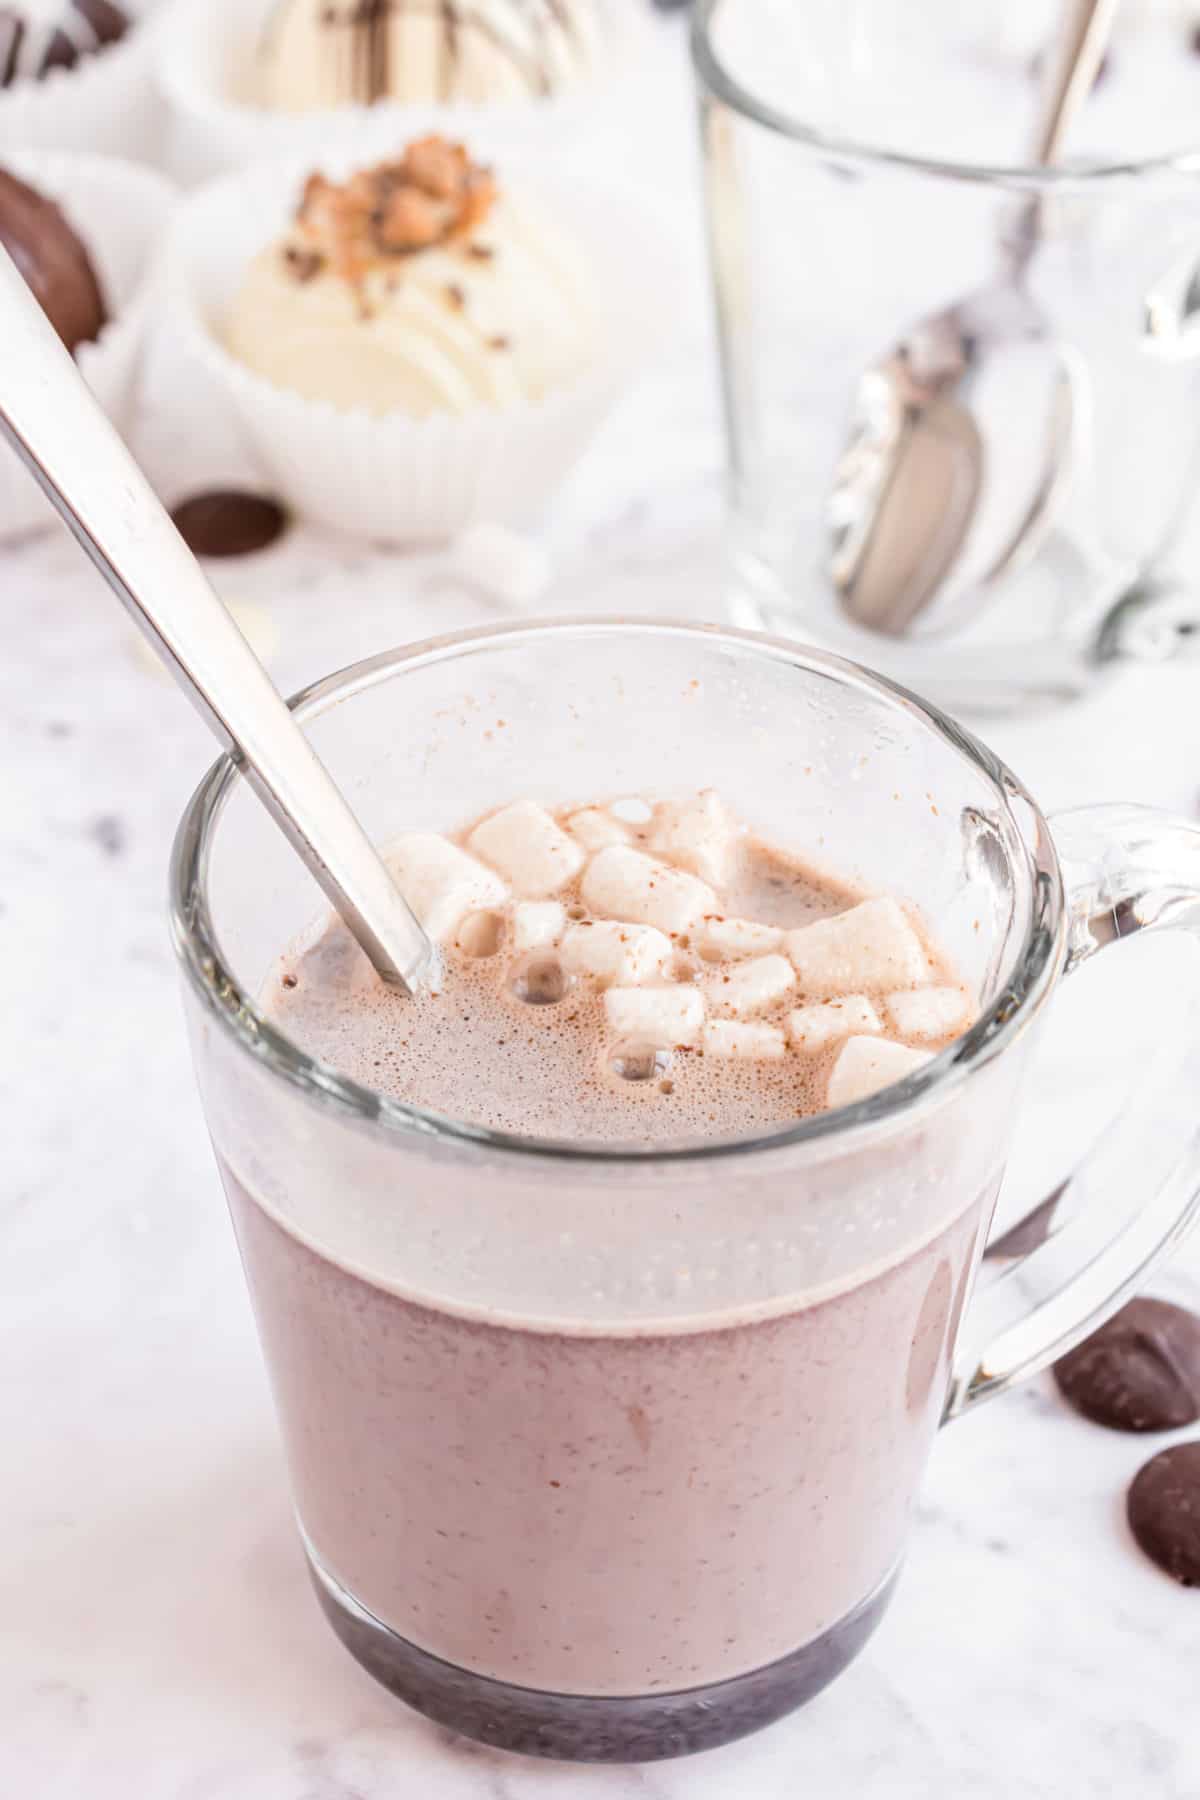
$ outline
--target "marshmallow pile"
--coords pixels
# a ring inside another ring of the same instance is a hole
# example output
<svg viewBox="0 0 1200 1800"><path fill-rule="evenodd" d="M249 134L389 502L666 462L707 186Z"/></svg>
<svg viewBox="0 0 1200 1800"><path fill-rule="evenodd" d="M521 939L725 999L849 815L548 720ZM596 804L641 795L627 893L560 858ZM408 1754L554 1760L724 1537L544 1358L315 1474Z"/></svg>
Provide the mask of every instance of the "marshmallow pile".
<svg viewBox="0 0 1200 1800"><path fill-rule="evenodd" d="M598 1054L697 1051L708 1057L778 1063L789 1057L829 1058L826 1105L842 1107L906 1077L970 1022L966 991L939 980L917 930L895 898L865 899L842 912L790 929L728 914L720 897L735 875L745 833L714 790L681 800L657 804L645 825L634 828L607 806L589 805L556 817L532 799L519 800L483 818L460 845L433 833L408 833L386 855L398 884L433 939L471 955L499 954L509 958L510 976L538 965L555 976L552 999L586 983L602 1000L604 1028Z"/></svg>

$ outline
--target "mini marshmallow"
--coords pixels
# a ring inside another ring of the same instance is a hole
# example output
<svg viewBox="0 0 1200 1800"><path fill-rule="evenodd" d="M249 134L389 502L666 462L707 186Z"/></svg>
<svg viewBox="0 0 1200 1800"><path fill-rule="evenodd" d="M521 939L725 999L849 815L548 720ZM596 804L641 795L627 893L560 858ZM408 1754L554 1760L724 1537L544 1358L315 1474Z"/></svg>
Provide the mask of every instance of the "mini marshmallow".
<svg viewBox="0 0 1200 1800"><path fill-rule="evenodd" d="M822 1050L841 1039L855 1035L883 1033L883 1024L876 1009L866 996L855 994L797 1009L791 1013L788 1026L791 1043L798 1051L811 1054Z"/></svg>
<svg viewBox="0 0 1200 1800"><path fill-rule="evenodd" d="M535 802L526 799L503 808L478 824L468 838L469 849L508 879L517 894L535 899L558 891L577 874L584 861L583 850L558 825L548 812Z"/></svg>
<svg viewBox="0 0 1200 1800"><path fill-rule="evenodd" d="M493 601L517 611L531 606L545 593L550 583L552 571L549 556L543 547L531 538L501 523L483 520L469 526L451 544L448 557L449 572Z"/></svg>
<svg viewBox="0 0 1200 1800"><path fill-rule="evenodd" d="M453 844L435 833L415 832L402 835L384 851L384 859L401 892L432 939L443 943L452 938L458 925L469 912L497 907L508 898L508 890L498 876Z"/></svg>
<svg viewBox="0 0 1200 1800"><path fill-rule="evenodd" d="M839 1054L830 1075L827 1091L827 1103L830 1108L844 1106L863 1099L899 1081L931 1060L931 1054L881 1038L855 1036L848 1039Z"/></svg>
<svg viewBox="0 0 1200 1800"><path fill-rule="evenodd" d="M704 913L717 913L716 897L710 888L690 874L672 868L631 847L614 845L599 851L588 865L581 886L581 898L593 913L654 926L669 934L687 933Z"/></svg>
<svg viewBox="0 0 1200 1800"><path fill-rule="evenodd" d="M619 1037L657 1048L693 1045L698 1037L704 1018L704 1000L698 989L690 985L668 987L612 988L605 993L604 1002L608 1025Z"/></svg>
<svg viewBox="0 0 1200 1800"><path fill-rule="evenodd" d="M950 1037L960 1031L967 1022L970 1010L967 995L962 989L950 987L937 987L891 994L885 997L884 1003L890 1025L904 1039L937 1039Z"/></svg>
<svg viewBox="0 0 1200 1800"><path fill-rule="evenodd" d="M728 970L705 981L704 989L711 1007L744 1018L762 1011L776 1002L795 985L796 975L790 963L783 955L772 954L739 963Z"/></svg>
<svg viewBox="0 0 1200 1800"><path fill-rule="evenodd" d="M588 976L604 984L625 987L637 986L664 974L673 954L670 939L653 927L606 920L575 923L567 932L562 946L561 961L567 972Z"/></svg>
<svg viewBox="0 0 1200 1800"><path fill-rule="evenodd" d="M567 828L585 849L592 852L617 844L629 844L631 836L629 828L604 809L593 807L583 809L569 816L566 821Z"/></svg>
<svg viewBox="0 0 1200 1800"><path fill-rule="evenodd" d="M784 949L796 968L802 992L816 998L830 998L864 989L915 987L929 980L929 969L921 940L899 904L889 896L868 900L842 913L791 931L785 934Z"/></svg>
<svg viewBox="0 0 1200 1800"><path fill-rule="evenodd" d="M715 790L708 789L681 803L664 802L655 809L651 848L668 861L696 875L713 886L721 886L728 877L730 856L734 839L734 826L727 809Z"/></svg>
<svg viewBox="0 0 1200 1800"><path fill-rule="evenodd" d="M699 943L701 947L724 958L735 959L746 956L767 954L778 949L783 941L784 933L782 929L739 918L718 917L704 919L699 930Z"/></svg>
<svg viewBox="0 0 1200 1800"><path fill-rule="evenodd" d="M522 901L515 906L512 916L512 950L518 954L557 944L566 927L566 911L560 902L551 901Z"/></svg>
<svg viewBox="0 0 1200 1800"><path fill-rule="evenodd" d="M712 1057L756 1060L781 1060L787 1052L783 1030L774 1025L736 1020L711 1021L704 1026L701 1042L704 1053Z"/></svg>

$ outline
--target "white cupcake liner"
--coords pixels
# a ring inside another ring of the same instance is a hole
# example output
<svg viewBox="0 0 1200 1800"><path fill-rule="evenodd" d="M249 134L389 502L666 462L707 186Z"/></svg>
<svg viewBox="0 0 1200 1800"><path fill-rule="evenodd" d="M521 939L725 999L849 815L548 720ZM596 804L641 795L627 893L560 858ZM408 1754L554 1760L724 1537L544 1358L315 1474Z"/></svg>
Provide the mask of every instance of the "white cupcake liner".
<svg viewBox="0 0 1200 1800"><path fill-rule="evenodd" d="M110 316L96 341L78 346L75 363L94 394L119 431L127 431L135 400L138 369L151 287L175 195L169 183L154 172L119 159L46 149L8 150L0 146L0 165L58 204L87 247ZM14 453L0 447L0 539L40 530L54 521L56 515Z"/></svg>
<svg viewBox="0 0 1200 1800"><path fill-rule="evenodd" d="M612 127L622 114L614 88L637 67L648 27L637 9L643 0L600 0L610 53L595 79L552 97L490 104L386 104L289 114L258 107L235 93L239 74L247 84L259 35L277 0L173 0L157 34L155 73L166 111L165 164L178 182L191 186L257 161L301 153L325 155L348 141L362 142L366 128L382 143L409 139L429 129L472 140L482 119L493 136L518 146L532 137L558 144L577 139L591 127Z"/></svg>
<svg viewBox="0 0 1200 1800"><path fill-rule="evenodd" d="M126 0L125 9L135 20L123 39L93 55L82 58L72 69L53 69L41 80L22 80L0 91L0 151L12 146L63 149L156 161L160 147L164 109L154 76L158 19L152 15L153 0Z"/></svg>
<svg viewBox="0 0 1200 1800"><path fill-rule="evenodd" d="M646 353L670 275L664 272L654 238L638 224L624 198L573 189L569 200L512 173L512 185L535 195L550 221L564 220L563 231L593 273L598 350L585 372L532 403L422 419L342 410L276 386L245 367L223 346L222 331L230 306L252 257L281 234L312 162L269 164L210 185L181 206L169 237L166 284L169 329L225 397L264 478L298 513L321 525L389 544L441 542L480 520L519 524L534 520L573 465L623 383ZM323 157L320 167L336 177L365 162L361 145L356 152Z"/></svg>

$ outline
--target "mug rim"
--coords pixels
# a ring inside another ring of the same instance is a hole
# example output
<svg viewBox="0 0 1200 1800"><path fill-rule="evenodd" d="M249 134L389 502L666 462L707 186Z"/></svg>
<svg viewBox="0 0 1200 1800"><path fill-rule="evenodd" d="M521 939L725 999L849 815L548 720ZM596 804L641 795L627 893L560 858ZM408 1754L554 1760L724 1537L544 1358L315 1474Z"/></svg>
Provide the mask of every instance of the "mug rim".
<svg viewBox="0 0 1200 1800"><path fill-rule="evenodd" d="M795 641L722 625L615 615L545 619L469 628L363 658L311 683L287 702L302 724L375 686L421 668L551 636L618 635L715 641L857 686L910 715L986 779L1025 850L1031 900L1023 940L991 1003L970 1030L912 1074L865 1099L764 1132L650 1144L580 1142L499 1131L404 1102L362 1084L304 1051L260 1011L255 998L242 990L221 950L206 891L213 834L242 774L236 752L219 756L194 791L178 825L169 864L169 907L172 942L192 991L238 1047L321 1107L332 1106L363 1125L411 1141L415 1135L535 1157L599 1163L705 1160L814 1143L909 1119L955 1092L973 1071L990 1063L1028 1028L1057 979L1066 955L1066 909L1060 865L1044 815L1024 786L988 747L930 702L858 664ZM1033 834L1014 816L1013 800L1029 814Z"/></svg>
<svg viewBox="0 0 1200 1800"><path fill-rule="evenodd" d="M693 69L706 92L744 117L817 153L848 162L982 185L999 185L1028 192L1063 192L1118 181L1169 173L1194 178L1200 175L1200 144L1143 157L1129 157L1079 168L978 162L967 159L921 155L848 137L834 136L763 100L732 73L715 48L712 29L714 14L726 0L695 0L689 32Z"/></svg>

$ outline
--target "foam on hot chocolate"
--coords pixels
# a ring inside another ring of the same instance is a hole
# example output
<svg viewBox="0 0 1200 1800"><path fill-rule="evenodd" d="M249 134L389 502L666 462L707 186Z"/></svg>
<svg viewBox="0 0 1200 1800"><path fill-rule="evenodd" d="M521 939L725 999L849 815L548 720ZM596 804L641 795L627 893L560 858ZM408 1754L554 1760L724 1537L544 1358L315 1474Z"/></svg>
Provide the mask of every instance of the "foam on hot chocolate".
<svg viewBox="0 0 1200 1800"><path fill-rule="evenodd" d="M967 1026L969 998L910 913L891 897L864 897L742 829L716 794L707 793L647 808L582 802L553 814L525 799L476 821L453 840L422 832L401 838L387 855L401 886L444 953L440 991L410 999L384 986L336 917L282 958L266 995L267 1011L306 1051L363 1084L422 1108L518 1135L632 1142L750 1134L851 1101L905 1076Z"/></svg>

